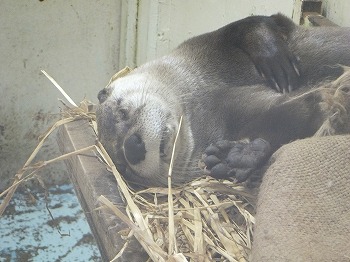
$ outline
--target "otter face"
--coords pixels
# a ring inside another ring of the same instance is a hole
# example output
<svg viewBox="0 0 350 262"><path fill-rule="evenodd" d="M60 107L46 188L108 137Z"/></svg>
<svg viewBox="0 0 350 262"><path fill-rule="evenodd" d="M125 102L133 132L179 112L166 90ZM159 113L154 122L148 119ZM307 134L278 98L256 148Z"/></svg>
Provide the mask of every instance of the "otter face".
<svg viewBox="0 0 350 262"><path fill-rule="evenodd" d="M100 104L96 112L98 128L98 135L101 142L104 146L118 169L128 180L145 185L166 185L168 171L175 135L179 126L178 122L181 114L181 110L175 100L174 95L164 90L161 83L149 76L135 73L132 73L127 76L116 80L111 85L100 91L98 96ZM161 95L154 90L162 90Z"/></svg>

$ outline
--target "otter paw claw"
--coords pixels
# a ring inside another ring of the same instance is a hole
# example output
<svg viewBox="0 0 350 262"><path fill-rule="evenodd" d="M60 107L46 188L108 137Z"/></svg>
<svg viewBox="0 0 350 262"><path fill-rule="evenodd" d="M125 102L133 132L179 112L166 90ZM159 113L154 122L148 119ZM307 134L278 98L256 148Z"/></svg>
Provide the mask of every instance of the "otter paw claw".
<svg viewBox="0 0 350 262"><path fill-rule="evenodd" d="M234 177L239 182L244 182L252 174L263 165L270 156L272 152L269 142L259 138L252 141L231 141L223 140L209 146L205 151L202 158L205 170L209 171L211 176L217 178L221 178Z"/></svg>

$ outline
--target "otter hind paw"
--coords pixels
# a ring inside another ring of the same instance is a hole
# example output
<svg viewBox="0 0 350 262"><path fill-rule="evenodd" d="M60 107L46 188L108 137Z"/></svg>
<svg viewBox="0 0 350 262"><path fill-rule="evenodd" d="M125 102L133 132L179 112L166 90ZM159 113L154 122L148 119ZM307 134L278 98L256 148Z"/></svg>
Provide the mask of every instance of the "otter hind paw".
<svg viewBox="0 0 350 262"><path fill-rule="evenodd" d="M231 141L223 140L207 147L203 155L202 160L206 169L212 177L219 178L226 178L231 177L235 178L237 182L244 182L250 176L255 173L256 170L262 167L271 154L271 148L269 142L259 138L252 141Z"/></svg>

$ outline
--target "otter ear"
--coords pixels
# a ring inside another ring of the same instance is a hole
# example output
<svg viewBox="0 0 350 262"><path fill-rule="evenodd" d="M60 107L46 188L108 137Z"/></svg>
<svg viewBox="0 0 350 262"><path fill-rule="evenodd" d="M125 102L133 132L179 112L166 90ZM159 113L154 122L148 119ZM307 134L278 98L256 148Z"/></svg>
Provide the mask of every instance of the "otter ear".
<svg viewBox="0 0 350 262"><path fill-rule="evenodd" d="M110 93L111 88L109 87L105 87L105 88L100 91L99 90L98 97L97 95L100 104L102 104L109 96L111 92Z"/></svg>

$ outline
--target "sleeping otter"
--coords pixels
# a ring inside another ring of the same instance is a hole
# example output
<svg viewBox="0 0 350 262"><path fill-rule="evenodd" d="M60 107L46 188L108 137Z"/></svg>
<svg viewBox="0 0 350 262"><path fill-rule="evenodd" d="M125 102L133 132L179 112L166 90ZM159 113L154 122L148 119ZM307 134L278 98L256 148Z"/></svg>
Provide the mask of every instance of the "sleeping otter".
<svg viewBox="0 0 350 262"><path fill-rule="evenodd" d="M270 17L254 16L235 22L215 31L195 37L183 43L169 54L139 67L124 77L117 79L99 93L98 97L100 102L97 112L97 119L99 138L119 170L128 180L150 186L167 184L167 176L175 135L179 127L179 118L183 116L179 138L176 145L172 178L173 184L182 184L203 174L198 163L203 161L205 168L214 177L235 177L239 181L245 180L247 176L262 166L272 153L280 146L293 140L312 136L333 112L324 106L324 102L335 90L325 88L309 91L326 81L335 79L343 73L341 65L350 65L350 29L340 28L303 28L294 24L287 18L281 15L275 15Z"/></svg>

